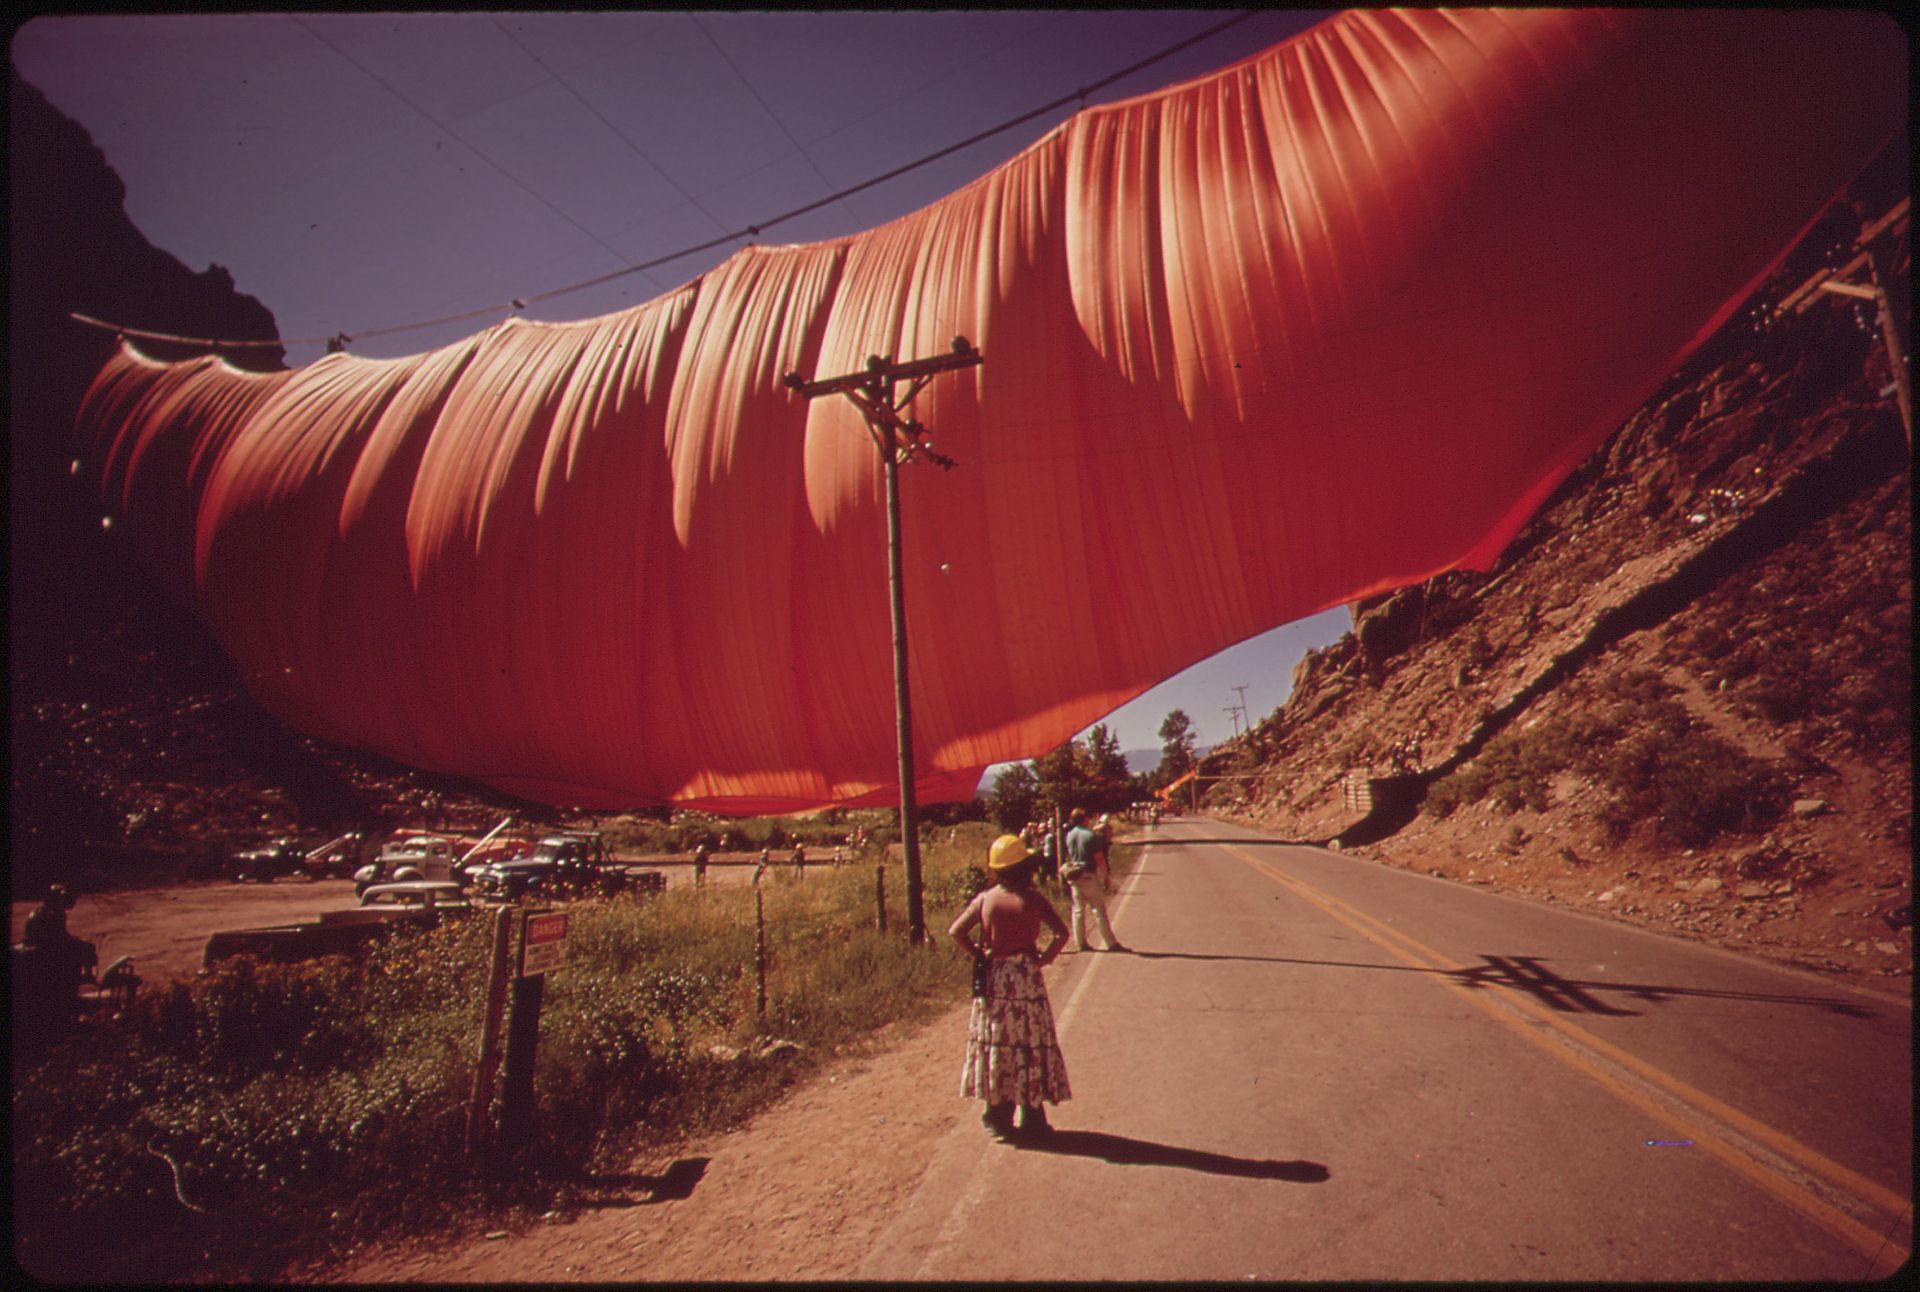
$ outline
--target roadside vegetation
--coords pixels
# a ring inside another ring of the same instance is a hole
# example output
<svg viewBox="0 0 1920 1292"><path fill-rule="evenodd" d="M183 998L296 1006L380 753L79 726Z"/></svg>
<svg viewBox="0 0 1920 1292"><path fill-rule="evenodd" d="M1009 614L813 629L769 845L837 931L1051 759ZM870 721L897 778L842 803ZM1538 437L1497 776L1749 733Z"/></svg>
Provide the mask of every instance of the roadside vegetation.
<svg viewBox="0 0 1920 1292"><path fill-rule="evenodd" d="M490 917L455 918L428 932L393 937L356 960L333 957L290 966L231 960L206 977L149 995L126 1018L89 1024L48 1053L16 1057L13 1117L16 1257L43 1281L268 1280L296 1261L402 1230L453 1235L588 1196L596 1176L626 1172L635 1153L734 1125L836 1052L856 1045L885 1025L919 1018L964 998L969 973L943 929L981 884L992 826L974 821L940 829L922 854L928 947L907 942L903 877L897 865L886 868L887 932L876 930L874 866L772 867L762 881L766 929L766 1009L759 1013L753 888L720 886L573 904L566 965L548 978L537 1058L535 1141L518 1158L487 1171L463 1151L489 955Z"/></svg>
<svg viewBox="0 0 1920 1292"><path fill-rule="evenodd" d="M1566 772L1601 787L1605 797L1597 816L1610 837L1617 841L1639 831L1665 843L1694 848L1726 833L1754 833L1778 821L1790 800L1790 784L1782 772L1711 732L1672 696L1672 688L1649 670L1624 674L1609 703L1496 735L1475 759L1432 785L1422 810L1442 819L1465 807L1487 800L1509 814L1519 811L1547 812L1553 805L1553 783Z"/></svg>
<svg viewBox="0 0 1920 1292"><path fill-rule="evenodd" d="M809 862L831 860L835 847L844 847L851 832L858 831L864 842L847 859L871 862L898 841L893 809L833 809L798 816L734 818L691 809L674 809L664 814L665 820L642 814L565 819L569 828L599 828L612 852L622 857L690 853L703 844L711 853L774 852L776 861L785 860L795 845L806 847ZM920 806L918 814L923 840L943 838L957 825L983 819L986 810L979 800ZM538 822L529 822L528 829L538 830Z"/></svg>

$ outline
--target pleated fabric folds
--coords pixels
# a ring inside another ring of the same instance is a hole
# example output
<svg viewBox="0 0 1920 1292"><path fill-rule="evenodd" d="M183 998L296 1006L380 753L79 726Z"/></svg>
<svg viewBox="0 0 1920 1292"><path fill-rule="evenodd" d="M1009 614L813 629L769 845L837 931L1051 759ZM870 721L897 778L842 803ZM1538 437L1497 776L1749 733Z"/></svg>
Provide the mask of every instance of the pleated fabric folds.
<svg viewBox="0 0 1920 1292"><path fill-rule="evenodd" d="M1906 40L1887 17L1859 11L1352 11L1208 77L1079 115L977 182L910 216L835 242L746 249L675 292L615 315L565 325L510 320L450 347L394 361L337 354L295 371L249 375L214 359L158 364L125 345L94 382L79 419L104 491L160 580L204 615L262 705L301 731L546 802L604 809L668 802L740 812L883 803L897 794L881 467L868 429L845 399L799 399L780 378L853 372L870 356L931 357L966 335L986 362L934 380L913 407L955 469L903 469L904 561L919 792L928 801L969 796L986 765L1041 753L1183 667L1277 624L1456 568L1486 568L1563 477L1732 312L1906 119Z"/></svg>

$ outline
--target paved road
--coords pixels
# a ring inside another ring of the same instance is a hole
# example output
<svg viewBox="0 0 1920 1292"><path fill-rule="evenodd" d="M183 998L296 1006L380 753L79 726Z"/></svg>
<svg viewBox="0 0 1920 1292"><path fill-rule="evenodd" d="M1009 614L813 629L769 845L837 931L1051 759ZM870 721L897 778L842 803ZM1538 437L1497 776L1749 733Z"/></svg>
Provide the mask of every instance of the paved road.
<svg viewBox="0 0 1920 1292"><path fill-rule="evenodd" d="M1622 925L1312 849L1278 844L1244 828L1185 818L1161 823L1114 907L1117 931L1139 953L1066 956L1048 975L1075 1096L1052 1117L1060 1132L1047 1150L993 1144L967 1113L937 1142L916 1196L871 1250L862 1279L1545 1280L1857 1280L1897 1270L1913 1244L1911 1014L1908 1004Z"/></svg>

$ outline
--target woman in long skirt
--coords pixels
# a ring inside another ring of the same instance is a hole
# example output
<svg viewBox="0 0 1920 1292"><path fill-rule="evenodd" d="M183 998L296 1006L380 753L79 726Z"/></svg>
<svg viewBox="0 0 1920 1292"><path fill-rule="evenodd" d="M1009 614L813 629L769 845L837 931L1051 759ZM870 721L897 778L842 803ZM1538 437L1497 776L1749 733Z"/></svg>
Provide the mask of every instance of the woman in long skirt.
<svg viewBox="0 0 1920 1292"><path fill-rule="evenodd" d="M1050 1130L1042 1102L1058 1103L1071 1097L1067 1075L1041 970L1058 956L1067 938L1066 923L1032 883L1040 860L1017 835L1003 835L991 846L988 867L997 882L974 898L948 931L975 962L974 997L969 1022L961 1094L987 1101L983 1121L991 1133L1003 1139L1015 1134L1014 1106L1020 1106L1019 1134L1038 1135ZM1043 952L1037 945L1042 927L1052 932L1052 940Z"/></svg>

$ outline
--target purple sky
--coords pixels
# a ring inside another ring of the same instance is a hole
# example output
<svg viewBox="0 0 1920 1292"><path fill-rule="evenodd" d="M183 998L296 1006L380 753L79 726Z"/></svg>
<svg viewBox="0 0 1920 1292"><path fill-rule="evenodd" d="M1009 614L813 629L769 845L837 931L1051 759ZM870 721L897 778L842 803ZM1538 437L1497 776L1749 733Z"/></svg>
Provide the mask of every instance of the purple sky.
<svg viewBox="0 0 1920 1292"><path fill-rule="evenodd" d="M353 352L380 358L421 352L466 337L505 316L493 307L666 255L762 221L893 169L1061 97L1235 16L1232 10L1071 11L567 14L563 13L38 17L16 31L10 55L21 76L88 129L128 188L127 213L151 241L195 270L217 262L273 312L287 340L353 334ZM1227 708L1241 700L1255 721L1284 701L1295 661L1346 630L1345 611L1331 611L1240 644L1151 691L1107 719L1125 749L1158 748L1157 727L1172 707L1187 711L1206 745L1232 734ZM1064 107L906 175L766 231L767 243L805 243L867 229L933 202L1022 150L1070 115ZM1328 11L1257 10L1248 19L1089 96L1088 103L1110 103L1216 70L1304 30ZM527 309L529 318L582 319L625 309L693 279L742 245L736 241ZM484 307L489 312L460 322L375 338L375 330ZM293 365L319 358L319 344L289 345Z"/></svg>

